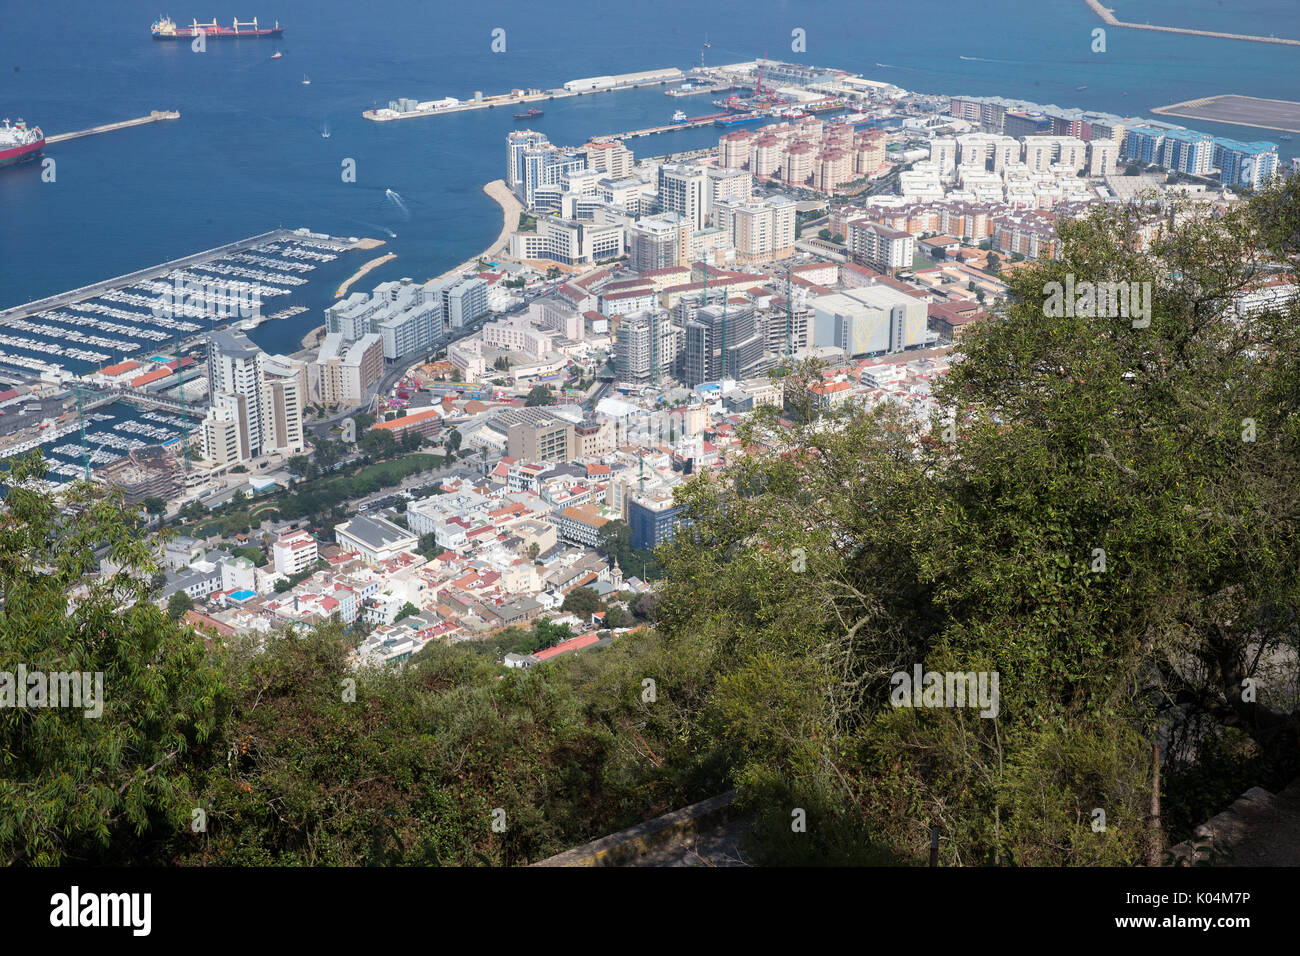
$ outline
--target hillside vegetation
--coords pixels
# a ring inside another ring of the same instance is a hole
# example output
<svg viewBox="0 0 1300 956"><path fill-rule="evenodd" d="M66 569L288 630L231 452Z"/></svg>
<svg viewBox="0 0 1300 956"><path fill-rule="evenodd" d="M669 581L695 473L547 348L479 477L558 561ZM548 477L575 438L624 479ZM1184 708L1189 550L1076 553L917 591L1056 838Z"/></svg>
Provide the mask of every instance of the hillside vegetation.
<svg viewBox="0 0 1300 956"><path fill-rule="evenodd" d="M698 475L681 493L692 522L655 556L664 569L655 630L525 671L506 671L472 648L429 646L401 670L350 670L346 636L333 626L256 649L239 641L213 647L148 602L148 575L94 580L67 615L65 593L94 571L92 548L108 545L117 563L152 572L152 556L113 503L82 487L64 511L34 486L39 460L12 462L0 539L0 669L103 671L103 717L53 709L0 709L0 854L7 863L461 865L526 863L732 786L759 823L751 854L760 863L922 864L935 829L944 865L1142 864L1251 785L1275 787L1300 772L1297 644L1300 622L1300 310L1295 303L1228 322L1222 317L1239 291L1272 275L1294 280L1300 249L1300 179L1292 177L1221 218L1182 217L1139 250L1137 210L1117 207L1062 225L1061 259L1015 273L1006 313L974 331L937 394L946 415L920 424L887 407L781 420L767 409L744 425L749 454L723 473ZM1152 320L1044 316L1047 282L1151 282ZM997 673L996 717L972 707L895 707L893 674L923 670ZM1163 811L1159 831L1148 824L1155 745L1160 750Z"/></svg>

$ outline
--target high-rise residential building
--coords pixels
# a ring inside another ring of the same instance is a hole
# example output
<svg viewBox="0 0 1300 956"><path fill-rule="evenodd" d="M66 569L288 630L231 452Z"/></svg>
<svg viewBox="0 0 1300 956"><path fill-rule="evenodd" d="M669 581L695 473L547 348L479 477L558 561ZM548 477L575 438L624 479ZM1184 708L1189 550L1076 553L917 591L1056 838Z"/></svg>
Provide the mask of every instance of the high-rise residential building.
<svg viewBox="0 0 1300 956"><path fill-rule="evenodd" d="M1157 163L1166 168L1193 175L1207 175L1211 170L1215 153L1215 139L1211 134L1187 129L1174 129L1166 131L1160 147L1160 152Z"/></svg>
<svg viewBox="0 0 1300 956"><path fill-rule="evenodd" d="M370 332L354 342L345 342L341 333L330 333L325 336L316 359L308 368L309 400L323 406L337 405L354 406L363 401L370 386L381 378L384 367L383 336Z"/></svg>
<svg viewBox="0 0 1300 956"><path fill-rule="evenodd" d="M793 253L795 237L796 203L784 195L765 198L719 200L714 209L715 222L725 230L741 263L765 262L785 257Z"/></svg>
<svg viewBox="0 0 1300 956"><path fill-rule="evenodd" d="M951 182L954 178L957 165L957 141L952 138L939 137L930 141L930 160L937 169L940 180L944 182Z"/></svg>
<svg viewBox="0 0 1300 956"><path fill-rule="evenodd" d="M582 148L585 155L586 168L597 172L612 179L623 179L631 175L635 164L633 152L618 140L602 142L589 142Z"/></svg>
<svg viewBox="0 0 1300 956"><path fill-rule="evenodd" d="M211 410L202 428L205 456L211 463L232 464L231 454L237 454L240 461L276 451L298 452L304 448L302 418L307 389L306 363L280 356L269 356L259 350L241 331L221 330L210 334L208 345L208 380ZM233 442L230 428L232 422L235 429Z"/></svg>
<svg viewBox="0 0 1300 956"><path fill-rule="evenodd" d="M890 272L911 266L915 253L915 239L910 233L865 220L856 220L848 223L847 247L854 260L858 263L883 272Z"/></svg>
<svg viewBox="0 0 1300 956"><path fill-rule="evenodd" d="M854 153L854 173L858 176L868 176L874 173L885 161L887 150L887 134L881 129L869 129L856 134L853 139Z"/></svg>
<svg viewBox="0 0 1300 956"><path fill-rule="evenodd" d="M1102 176L1114 170L1118 158L1119 148L1117 144L1107 139L1098 139L1089 143L1089 159L1088 172L1090 176Z"/></svg>
<svg viewBox="0 0 1300 956"><path fill-rule="evenodd" d="M627 233L628 241L629 266L637 272L643 273L675 266L679 264L682 254L683 245L689 245L690 229L684 218L676 213L667 213L656 216L643 218L630 226Z"/></svg>
<svg viewBox="0 0 1300 956"><path fill-rule="evenodd" d="M522 196L524 177L523 155L527 150L539 148L548 145L549 141L545 135L531 130L518 130L510 132L507 136L507 145L508 151L506 185L518 195Z"/></svg>
<svg viewBox="0 0 1300 956"><path fill-rule="evenodd" d="M812 176L817 147L812 142L796 142L786 150L783 163L782 178L793 184L806 184Z"/></svg>
<svg viewBox="0 0 1300 956"><path fill-rule="evenodd" d="M669 378L674 358L671 325L667 311L651 310L637 311L624 315L619 322L615 338L614 354L615 376L618 382L634 385L642 385L659 383Z"/></svg>
<svg viewBox="0 0 1300 956"><path fill-rule="evenodd" d="M736 168L709 168L707 172L708 190L707 194L708 204L707 216L716 223L713 211L715 205L719 200L728 199L749 200L753 194L753 177L747 170Z"/></svg>
<svg viewBox="0 0 1300 956"><path fill-rule="evenodd" d="M775 176L781 173L784 162L785 142L777 136L769 133L764 133L754 138L749 145L748 169L756 176Z"/></svg>
<svg viewBox="0 0 1300 956"><path fill-rule="evenodd" d="M850 149L833 147L822 150L815 159L812 181L812 188L826 192L831 192L841 184L851 181L854 177L854 152Z"/></svg>
<svg viewBox="0 0 1300 956"><path fill-rule="evenodd" d="M201 426L201 447L204 458L215 467L226 467L249 459L248 449L239 425L241 415L238 397L223 394L211 407Z"/></svg>
<svg viewBox="0 0 1300 956"><path fill-rule="evenodd" d="M477 277L467 277L442 288L441 293L443 313L446 329L461 329L489 312L486 281Z"/></svg>
<svg viewBox="0 0 1300 956"><path fill-rule="evenodd" d="M694 230L703 229L708 206L708 182L706 170L702 167L688 164L666 164L659 167L658 185L661 209L677 213L690 223Z"/></svg>
<svg viewBox="0 0 1300 956"><path fill-rule="evenodd" d="M739 168L748 165L750 154L750 145L757 135L754 131L741 129L723 134L719 140L719 162L722 168Z"/></svg>
<svg viewBox="0 0 1300 956"><path fill-rule="evenodd" d="M1215 154L1214 163L1220 170L1220 178L1223 185L1256 189L1265 184L1276 174L1278 166L1278 145L1270 142L1245 143L1225 138L1217 138L1215 142Z"/></svg>
<svg viewBox="0 0 1300 956"><path fill-rule="evenodd" d="M264 389L263 354L241 331L222 330L211 333L208 342L208 394L214 406L219 404L218 395L235 396L239 401L221 400L220 404L238 413L241 432L240 446L245 458L261 454L264 442L265 412L262 402Z"/></svg>
<svg viewBox="0 0 1300 956"><path fill-rule="evenodd" d="M515 190L517 196L530 208L534 206L538 190L544 187L561 187L564 178L569 172L584 169L585 155L574 151L560 149L542 140L543 144L524 147L519 153L519 181Z"/></svg>
<svg viewBox="0 0 1300 956"><path fill-rule="evenodd" d="M722 379L742 379L761 375L771 365L765 356L765 342L754 307L748 302L728 301L721 304L700 307L686 326L682 363L684 384L691 386Z"/></svg>
<svg viewBox="0 0 1300 956"><path fill-rule="evenodd" d="M1127 132L1125 155L1131 161L1138 161L1153 164L1159 164L1162 143L1168 130L1147 126L1133 126Z"/></svg>

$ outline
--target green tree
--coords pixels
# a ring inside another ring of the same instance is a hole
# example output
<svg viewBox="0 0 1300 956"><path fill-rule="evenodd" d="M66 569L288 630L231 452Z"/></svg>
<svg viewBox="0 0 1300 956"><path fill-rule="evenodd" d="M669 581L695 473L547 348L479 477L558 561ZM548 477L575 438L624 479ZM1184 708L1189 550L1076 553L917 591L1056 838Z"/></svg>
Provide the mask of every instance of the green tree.
<svg viewBox="0 0 1300 956"><path fill-rule="evenodd" d="M166 510L166 503L164 499L157 497L147 497L142 502L145 509L149 514L156 515L164 514Z"/></svg>
<svg viewBox="0 0 1300 956"><path fill-rule="evenodd" d="M189 594L184 591L176 591L170 597L167 604L167 614L174 621L181 618L195 606L193 601Z"/></svg>
<svg viewBox="0 0 1300 956"><path fill-rule="evenodd" d="M574 637L571 627L567 623L558 625L548 618L538 618L534 624L533 633L533 646L528 650L530 652L547 649Z"/></svg>
<svg viewBox="0 0 1300 956"><path fill-rule="evenodd" d="M525 404L528 407L556 405L556 399L552 391L549 387L542 385L538 385L531 388L526 397Z"/></svg>
<svg viewBox="0 0 1300 956"><path fill-rule="evenodd" d="M582 587L572 588L567 594L561 606L561 610L575 613L584 618L589 618L592 613L600 609L601 603L599 595L592 588Z"/></svg>
<svg viewBox="0 0 1300 956"><path fill-rule="evenodd" d="M779 421L775 410L758 412L742 427L741 442L759 451L721 473L701 475L679 491L690 519L665 551L668 572L656 625L683 656L706 661L712 686L688 723L709 730L711 753L736 755L732 771L759 819L759 858L921 861L930 825L939 827L945 861L1037 864L1138 863L1150 857L1151 744L1165 742L1165 802L1191 824L1215 812L1194 775L1199 754L1235 752L1234 780L1288 781L1296 774L1300 715L1286 690L1297 677L1294 613L1300 594L1300 304L1237 317L1235 298L1265 276L1295 276L1294 231L1268 222L1295 223L1300 179L1292 178L1218 219L1187 215L1146 245L1136 240L1146 212L1138 206L1100 209L1085 220L1061 222L1061 258L1013 274L1007 314L976 329L935 397L958 418L919 425L895 409L847 406L819 427ZM925 671L1000 675L1000 700L986 717L973 707L900 707L894 675ZM1046 291L1070 275L1075 281L1152 283L1151 316L1064 316ZM798 798L815 805L822 827L799 847L788 842L789 816L767 810ZM1108 830L1098 835L1077 808L1107 807Z"/></svg>
<svg viewBox="0 0 1300 956"><path fill-rule="evenodd" d="M420 614L420 609L408 601L402 606L393 622L398 622L409 616Z"/></svg>
<svg viewBox="0 0 1300 956"><path fill-rule="evenodd" d="M38 453L5 462L6 520L0 524L0 671L14 673L20 661L32 671L102 674L102 683L91 691L101 709L97 720L56 707L0 707L0 744L6 756L0 789L0 858L9 864L56 865L65 862L95 863L125 859L167 834L186 828L198 799L191 777L220 721L227 698L226 682L198 635L168 618L150 599L146 582L157 566L152 541L138 535L125 523L122 503L81 482L67 490L60 504L37 483L47 473ZM122 571L98 576L96 550L105 546ZM76 602L66 600L69 589L83 588Z"/></svg>

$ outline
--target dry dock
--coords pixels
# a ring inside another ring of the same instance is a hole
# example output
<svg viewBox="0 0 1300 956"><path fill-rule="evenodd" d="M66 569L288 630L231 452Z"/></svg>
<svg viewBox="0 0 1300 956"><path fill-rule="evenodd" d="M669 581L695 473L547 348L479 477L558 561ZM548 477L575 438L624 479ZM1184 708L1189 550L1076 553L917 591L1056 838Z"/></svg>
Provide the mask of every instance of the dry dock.
<svg viewBox="0 0 1300 956"><path fill-rule="evenodd" d="M119 122L102 125L79 131L54 135L46 137L47 145L96 134L162 121L179 119L180 115L178 111L160 111L154 110L147 116Z"/></svg>

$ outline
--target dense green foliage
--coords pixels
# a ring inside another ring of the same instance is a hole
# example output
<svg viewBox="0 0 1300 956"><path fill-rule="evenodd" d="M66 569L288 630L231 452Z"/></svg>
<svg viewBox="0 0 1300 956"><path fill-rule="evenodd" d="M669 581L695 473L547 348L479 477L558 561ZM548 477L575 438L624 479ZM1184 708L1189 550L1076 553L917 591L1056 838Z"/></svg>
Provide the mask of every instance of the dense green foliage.
<svg viewBox="0 0 1300 956"><path fill-rule="evenodd" d="M934 827L945 864L1137 864L1148 856L1152 745L1161 747L1165 840L1178 839L1250 785L1277 786L1299 770L1300 706L1295 698L1300 562L1300 307L1224 320L1234 293L1270 272L1293 275L1300 250L1300 180L1293 179L1219 219L1184 217L1139 249L1132 208L1062 225L1062 258L1009 276L1014 298L1000 318L977 327L937 395L947 414L921 424L892 409L757 413L743 428L748 454L724 472L699 475L680 493L691 521L656 556L665 573L657 596L630 605L656 626L605 647L515 670L498 659L555 645L572 633L545 620L460 646L429 645L400 669L352 666L352 637L329 625L307 635L211 642L152 603L157 554L121 507L80 485L60 508L38 485L39 460L13 461L0 536L0 669L101 671L105 682L103 716L52 708L0 708L0 853L8 863L463 865L525 863L732 786L758 822L754 858L774 863L922 863ZM1152 322L1044 315L1045 284L1065 278L1152 282ZM965 707L896 707L890 697L894 673L924 670L998 673L997 715ZM604 548L639 573L622 528L613 527ZM93 577L103 548L123 572ZM785 379L792 387L816 371L795 366ZM806 833L789 825L797 809L807 812Z"/></svg>

